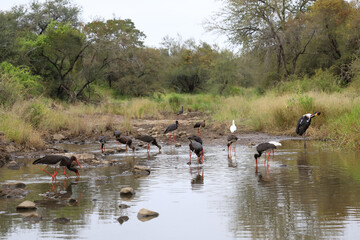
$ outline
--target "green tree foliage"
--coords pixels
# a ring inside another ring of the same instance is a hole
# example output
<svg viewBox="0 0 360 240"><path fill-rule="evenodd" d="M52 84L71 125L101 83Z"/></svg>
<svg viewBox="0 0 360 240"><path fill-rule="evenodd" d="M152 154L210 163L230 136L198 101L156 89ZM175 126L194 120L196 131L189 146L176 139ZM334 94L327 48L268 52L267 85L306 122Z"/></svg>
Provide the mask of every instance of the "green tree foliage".
<svg viewBox="0 0 360 240"><path fill-rule="evenodd" d="M12 11L18 16L17 20L21 28L30 31L39 35L44 33L51 22L54 21L62 23L70 23L72 27L77 27L79 24L79 14L81 9L69 0L48 0L44 2L40 2L36 0L33 0L28 7L23 5L15 6Z"/></svg>
<svg viewBox="0 0 360 240"><path fill-rule="evenodd" d="M70 24L65 24L53 21L52 21L44 34L38 36L34 42L30 42L30 47L32 47L31 58L33 59L34 65L39 71L45 74L45 71L50 71L53 75L46 79L51 85L56 86L56 94L59 98L64 95L68 97L72 100L76 100L76 92L78 88L77 80L70 75L74 70L75 66L81 59L83 52L89 46L85 41L85 35L78 30L71 27ZM39 57L42 61L38 62L36 61Z"/></svg>
<svg viewBox="0 0 360 240"><path fill-rule="evenodd" d="M12 106L17 100L21 100L25 96L36 96L42 93L44 89L40 82L41 78L37 75L33 75L28 67L24 66L15 67L11 64L3 61L0 65L0 104L4 106Z"/></svg>

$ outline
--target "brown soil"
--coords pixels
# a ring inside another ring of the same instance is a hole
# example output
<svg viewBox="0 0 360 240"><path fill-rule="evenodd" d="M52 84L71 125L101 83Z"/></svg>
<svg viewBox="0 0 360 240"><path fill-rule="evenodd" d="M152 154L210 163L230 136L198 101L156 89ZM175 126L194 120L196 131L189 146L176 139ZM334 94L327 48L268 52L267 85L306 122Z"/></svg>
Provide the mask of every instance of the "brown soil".
<svg viewBox="0 0 360 240"><path fill-rule="evenodd" d="M75 137L70 136L65 132L60 132L65 136L67 141L77 143L87 141L92 141L97 142L100 135L104 135L110 140L115 140L113 133L114 130L120 130L123 135L127 135L133 138L138 135L143 134L147 134L155 137L160 145L167 145L174 144L169 141L170 134L163 134L168 125L174 123L177 118L180 124L177 130L174 131L176 141L183 145L189 143L188 137L198 133L194 126L195 123L205 120L206 124L205 128L201 128L200 130L204 145L222 145L226 147L227 139L226 141L227 135L231 134L229 129L232 122L230 119L227 123L220 123L212 121L210 117L201 112L185 112L181 118L175 115L160 120L156 119L138 119L132 120L132 133L127 133L120 129L110 129L105 132L99 133L94 133L91 135L82 135ZM238 123L237 123L237 130L235 133L239 139L237 144L244 145L256 145L262 142L273 141L292 138L288 136L273 136L262 133L250 132L246 130L246 128ZM42 150L30 149L25 149L19 145L10 151L15 155L39 156L40 155L55 153L60 153L57 149L52 148L53 142L51 137L49 135L48 138L47 148ZM123 120L122 116L116 116L114 119L113 126L122 126L121 124Z"/></svg>

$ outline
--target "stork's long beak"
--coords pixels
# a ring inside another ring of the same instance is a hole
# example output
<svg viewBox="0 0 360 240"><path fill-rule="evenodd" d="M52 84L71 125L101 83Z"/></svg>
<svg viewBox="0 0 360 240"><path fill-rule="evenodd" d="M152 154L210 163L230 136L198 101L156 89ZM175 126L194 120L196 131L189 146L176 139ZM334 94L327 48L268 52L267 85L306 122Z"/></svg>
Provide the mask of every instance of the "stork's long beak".
<svg viewBox="0 0 360 240"><path fill-rule="evenodd" d="M81 169L81 166L76 158L75 159L76 163L78 164Z"/></svg>

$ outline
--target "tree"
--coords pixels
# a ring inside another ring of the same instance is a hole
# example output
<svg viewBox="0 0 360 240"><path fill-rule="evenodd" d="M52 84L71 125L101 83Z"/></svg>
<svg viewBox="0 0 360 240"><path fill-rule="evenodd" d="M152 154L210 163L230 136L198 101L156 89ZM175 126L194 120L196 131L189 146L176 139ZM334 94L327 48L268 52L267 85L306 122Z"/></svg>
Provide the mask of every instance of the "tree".
<svg viewBox="0 0 360 240"><path fill-rule="evenodd" d="M293 44L297 49L295 54L290 54L286 48L286 42L288 23L289 19L296 20L298 15L305 13L313 1L311 0L301 0L297 1L287 0L278 1L270 0L261 0L257 1L249 0L224 0L226 6L217 14L214 22L208 24L209 31L217 31L221 33L225 33L233 44L240 44L244 49L253 50L260 47L265 50L274 50L276 55L277 63L277 68L278 78L280 78L280 70L282 69L285 78L295 71L296 63L299 55L304 54L308 44L312 37L311 33L308 40L302 41L298 41L299 44ZM292 71L288 66L288 62L292 62Z"/></svg>
<svg viewBox="0 0 360 240"><path fill-rule="evenodd" d="M35 67L43 74L50 70L54 75L49 78L55 84L57 91L57 96L60 97L64 94L72 100L76 100L76 83L77 79L72 78L71 74L74 69L76 64L80 61L83 54L88 45L85 41L85 35L78 30L71 27L70 24L65 24L53 21L52 21L44 34L38 36L35 41L29 44L31 48L30 52L30 56L32 59ZM38 57L43 61L37 62ZM43 63L47 64L44 67Z"/></svg>
<svg viewBox="0 0 360 240"><path fill-rule="evenodd" d="M105 21L97 20L87 24L84 28L84 31L90 44L90 48L87 52L87 58L92 59L88 62L94 65L96 61L98 70L103 72L106 76L109 87L112 87L112 83L118 79L123 77L128 74L127 69L128 69L127 65L131 64L133 60L133 57L138 48L143 47L143 40L145 37L144 33L135 28L134 23L128 19L123 20L121 19L113 19Z"/></svg>
<svg viewBox="0 0 360 240"><path fill-rule="evenodd" d="M52 21L63 23L70 23L72 27L79 27L79 14L81 9L77 6L72 3L71 0L48 0L43 3L39 3L37 0L33 0L29 5L28 9L23 5L16 6L11 10L18 15L17 21L22 28L33 32L37 34L43 34L51 22Z"/></svg>

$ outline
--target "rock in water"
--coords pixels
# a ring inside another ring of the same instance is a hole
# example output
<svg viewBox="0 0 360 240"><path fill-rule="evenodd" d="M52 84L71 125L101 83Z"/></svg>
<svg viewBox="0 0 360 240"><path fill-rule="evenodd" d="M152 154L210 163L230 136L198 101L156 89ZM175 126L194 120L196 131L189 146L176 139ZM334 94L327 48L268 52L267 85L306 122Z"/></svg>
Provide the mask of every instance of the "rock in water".
<svg viewBox="0 0 360 240"><path fill-rule="evenodd" d="M139 220L144 222L152 219L159 216L159 213L146 209L142 208L144 209L140 209L137 216Z"/></svg>
<svg viewBox="0 0 360 240"><path fill-rule="evenodd" d="M132 171L134 175L148 175L150 174L150 170L149 168L145 166L136 165L133 167L133 171Z"/></svg>
<svg viewBox="0 0 360 240"><path fill-rule="evenodd" d="M129 187L124 187L126 188L122 188L120 191L120 195L129 196L135 195L135 190L134 192L133 188Z"/></svg>
<svg viewBox="0 0 360 240"><path fill-rule="evenodd" d="M71 221L70 220L70 219L63 217L59 218L52 219L54 220L52 221L60 224L65 224Z"/></svg>
<svg viewBox="0 0 360 240"><path fill-rule="evenodd" d="M32 209L30 210L36 209L36 207L35 203L27 200L28 201L25 201L19 204L16 209L19 210L28 210Z"/></svg>
<svg viewBox="0 0 360 240"><path fill-rule="evenodd" d="M40 222L38 221L42 220L42 216L36 213L33 213L29 215L24 217L24 219L23 217L24 221L36 222Z"/></svg>
<svg viewBox="0 0 360 240"><path fill-rule="evenodd" d="M129 218L128 216L122 216L118 218L117 221L121 224L122 224L130 219Z"/></svg>

